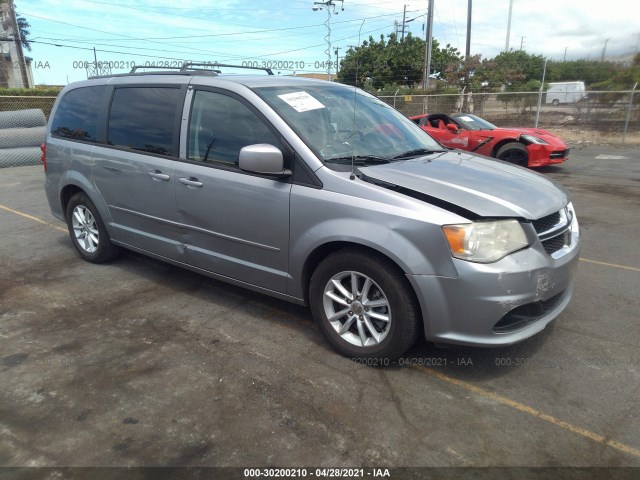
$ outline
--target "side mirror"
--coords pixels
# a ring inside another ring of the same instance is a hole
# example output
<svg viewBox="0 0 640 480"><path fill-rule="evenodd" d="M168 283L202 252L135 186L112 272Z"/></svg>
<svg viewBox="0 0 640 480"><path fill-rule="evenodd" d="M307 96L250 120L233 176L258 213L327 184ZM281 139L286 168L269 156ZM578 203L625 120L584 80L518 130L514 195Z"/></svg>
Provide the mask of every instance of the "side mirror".
<svg viewBox="0 0 640 480"><path fill-rule="evenodd" d="M284 168L283 153L276 147L269 144L254 144L242 148L239 153L238 165L241 170L260 174L280 176L288 176L293 173L289 170Z"/></svg>
<svg viewBox="0 0 640 480"><path fill-rule="evenodd" d="M459 132L458 131L458 127L454 124L450 123L448 124L446 124L446 128L451 131L455 133Z"/></svg>

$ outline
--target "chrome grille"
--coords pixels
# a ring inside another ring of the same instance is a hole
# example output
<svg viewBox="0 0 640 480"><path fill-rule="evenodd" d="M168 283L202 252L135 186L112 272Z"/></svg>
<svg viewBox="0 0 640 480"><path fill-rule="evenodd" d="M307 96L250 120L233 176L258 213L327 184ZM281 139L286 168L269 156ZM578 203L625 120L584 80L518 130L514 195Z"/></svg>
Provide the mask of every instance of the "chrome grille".
<svg viewBox="0 0 640 480"><path fill-rule="evenodd" d="M560 250L565 246L570 245L571 239L571 234L570 229L572 221L571 212L566 208L564 209L531 222L536 231L544 249L547 254L552 255Z"/></svg>
<svg viewBox="0 0 640 480"><path fill-rule="evenodd" d="M533 226L538 234L545 232L551 229L560 222L560 212L556 212L537 220L532 221Z"/></svg>
<svg viewBox="0 0 640 480"><path fill-rule="evenodd" d="M556 252L562 248L567 244L567 239L569 232L565 232L562 234L547 240L543 241L542 244L546 252L550 255Z"/></svg>

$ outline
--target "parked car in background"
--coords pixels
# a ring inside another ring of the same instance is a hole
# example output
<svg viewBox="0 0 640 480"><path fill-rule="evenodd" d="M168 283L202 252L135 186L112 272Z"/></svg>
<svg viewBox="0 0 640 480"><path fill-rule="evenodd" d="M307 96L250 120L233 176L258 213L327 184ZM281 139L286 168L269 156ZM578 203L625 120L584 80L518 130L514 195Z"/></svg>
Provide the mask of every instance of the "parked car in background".
<svg viewBox="0 0 640 480"><path fill-rule="evenodd" d="M587 98L586 90L584 82L580 81L574 82L552 82L548 84L545 103L554 105L576 103L581 101Z"/></svg>
<svg viewBox="0 0 640 480"><path fill-rule="evenodd" d="M561 139L547 131L535 128L504 128L498 127L475 115L469 114L459 114L449 115L437 113L408 117L442 144L448 147L461 149L506 161L523 167L538 167L561 163L568 159L569 149Z"/></svg>

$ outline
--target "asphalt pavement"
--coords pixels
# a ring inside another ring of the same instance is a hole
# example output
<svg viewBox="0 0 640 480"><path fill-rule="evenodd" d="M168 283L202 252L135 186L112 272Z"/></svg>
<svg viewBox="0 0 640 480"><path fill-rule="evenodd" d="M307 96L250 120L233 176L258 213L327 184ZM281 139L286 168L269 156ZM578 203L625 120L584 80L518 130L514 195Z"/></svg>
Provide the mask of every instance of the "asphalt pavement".
<svg viewBox="0 0 640 480"><path fill-rule="evenodd" d="M400 361L381 369L363 365L338 355L327 345L307 309L238 288L130 252L108 265L90 265L75 254L64 224L52 217L44 195L42 167L17 167L0 171L0 466L308 466L347 467L548 466L599 467L640 466L640 351L640 248L640 156L632 147L574 146L569 162L540 171L564 184L573 196L584 242L574 299L566 311L540 335L505 349L443 347L421 342Z"/></svg>

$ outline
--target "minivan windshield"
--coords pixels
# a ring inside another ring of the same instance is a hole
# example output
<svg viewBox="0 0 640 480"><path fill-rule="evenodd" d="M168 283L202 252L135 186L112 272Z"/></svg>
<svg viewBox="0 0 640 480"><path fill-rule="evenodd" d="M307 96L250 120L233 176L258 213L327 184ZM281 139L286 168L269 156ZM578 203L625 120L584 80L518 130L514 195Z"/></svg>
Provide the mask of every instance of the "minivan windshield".
<svg viewBox="0 0 640 480"><path fill-rule="evenodd" d="M384 163L415 157L445 150L442 146L410 120L387 104L359 89L343 85L326 83L327 84L303 84L272 87L258 87L253 90L272 107L306 143L322 161L329 165L346 164L366 165Z"/></svg>

